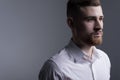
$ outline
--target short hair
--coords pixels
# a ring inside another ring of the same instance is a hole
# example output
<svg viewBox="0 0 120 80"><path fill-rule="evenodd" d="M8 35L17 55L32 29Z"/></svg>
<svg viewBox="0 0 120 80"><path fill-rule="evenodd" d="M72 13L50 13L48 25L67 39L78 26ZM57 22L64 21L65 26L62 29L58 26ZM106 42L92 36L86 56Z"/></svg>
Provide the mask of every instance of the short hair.
<svg viewBox="0 0 120 80"><path fill-rule="evenodd" d="M101 5L100 0L68 0L67 5L67 17L72 17L77 16L78 12L79 14L79 9L80 7L93 6L97 6Z"/></svg>

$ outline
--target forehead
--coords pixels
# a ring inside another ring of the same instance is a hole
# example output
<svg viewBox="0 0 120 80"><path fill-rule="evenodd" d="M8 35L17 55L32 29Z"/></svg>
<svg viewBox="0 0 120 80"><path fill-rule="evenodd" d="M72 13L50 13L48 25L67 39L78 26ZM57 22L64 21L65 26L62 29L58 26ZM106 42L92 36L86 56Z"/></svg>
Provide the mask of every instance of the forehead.
<svg viewBox="0 0 120 80"><path fill-rule="evenodd" d="M83 16L103 16L103 12L101 6L89 6L85 7L80 7L80 12L82 15Z"/></svg>

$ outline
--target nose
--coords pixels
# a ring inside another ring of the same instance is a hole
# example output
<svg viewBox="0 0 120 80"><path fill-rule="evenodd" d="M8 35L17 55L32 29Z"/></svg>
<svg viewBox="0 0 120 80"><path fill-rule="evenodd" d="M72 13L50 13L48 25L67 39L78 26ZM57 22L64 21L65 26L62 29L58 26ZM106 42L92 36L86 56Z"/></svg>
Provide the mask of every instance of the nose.
<svg viewBox="0 0 120 80"><path fill-rule="evenodd" d="M94 29L97 33L97 31L102 31L103 27L103 21L100 20L96 20Z"/></svg>

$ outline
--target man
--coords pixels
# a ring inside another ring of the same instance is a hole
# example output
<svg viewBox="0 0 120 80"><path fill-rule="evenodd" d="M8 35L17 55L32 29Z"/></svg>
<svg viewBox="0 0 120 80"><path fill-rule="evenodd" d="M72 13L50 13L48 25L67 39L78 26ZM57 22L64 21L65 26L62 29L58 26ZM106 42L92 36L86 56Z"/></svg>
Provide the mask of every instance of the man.
<svg viewBox="0 0 120 80"><path fill-rule="evenodd" d="M46 62L42 68L39 75L39 80L110 80L110 69L111 65L108 57L106 53L96 48L95 46L99 45L102 43L103 29L103 20L104 16L102 10L101 5L99 0L69 0L67 4L67 21L68 25L70 28L72 33L72 37L68 45L64 48L57 54L52 57L48 60Z"/></svg>

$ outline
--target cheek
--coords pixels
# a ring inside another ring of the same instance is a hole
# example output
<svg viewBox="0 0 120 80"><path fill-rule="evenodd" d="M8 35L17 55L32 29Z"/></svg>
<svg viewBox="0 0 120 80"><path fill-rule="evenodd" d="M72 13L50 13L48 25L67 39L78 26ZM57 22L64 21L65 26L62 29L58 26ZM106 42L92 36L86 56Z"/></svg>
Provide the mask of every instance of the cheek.
<svg viewBox="0 0 120 80"><path fill-rule="evenodd" d="M94 23L92 22L86 22L85 24L84 22L85 31L89 33L93 32L94 27Z"/></svg>
<svg viewBox="0 0 120 80"><path fill-rule="evenodd" d="M105 23L101 22L101 28L103 29L104 24Z"/></svg>
<svg viewBox="0 0 120 80"><path fill-rule="evenodd" d="M82 35L80 36L85 35L86 35L92 32L93 32L94 24L93 22L88 22L84 21L86 22L82 22L77 25L76 24L75 32L77 35L78 36Z"/></svg>

